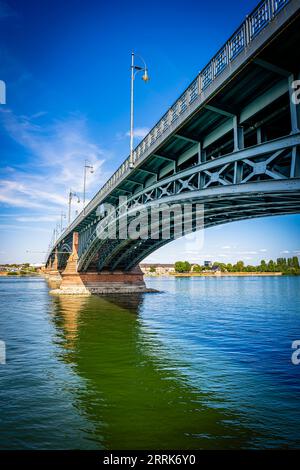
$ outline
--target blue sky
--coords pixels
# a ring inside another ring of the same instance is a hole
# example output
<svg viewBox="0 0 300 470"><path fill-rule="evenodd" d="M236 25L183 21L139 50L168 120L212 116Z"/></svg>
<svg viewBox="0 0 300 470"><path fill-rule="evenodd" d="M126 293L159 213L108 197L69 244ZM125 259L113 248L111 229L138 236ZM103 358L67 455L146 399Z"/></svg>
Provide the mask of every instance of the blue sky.
<svg viewBox="0 0 300 470"><path fill-rule="evenodd" d="M119 1L106 2L89 0L84 2L77 0L65 2L54 0L0 0L0 79L5 81L7 86L7 105L0 105L0 227L1 233L0 262L41 262L45 256L41 253L26 253L27 250L44 252L62 210L67 211L67 195L70 188L80 193L82 189L83 162L86 157L93 164L96 172L88 178L88 196L92 197L128 154L130 63L131 49L141 54L148 64L151 81L145 86L142 81L136 83L136 143L175 100L257 3L251 0L239 0L206 2L200 0L135 2ZM192 240L179 240L151 255L147 261L171 262L179 258L200 261L207 259L222 259L228 261L241 259L254 264L258 259L300 254L299 226L300 216L287 216L240 222L207 230L202 244L202 234Z"/></svg>

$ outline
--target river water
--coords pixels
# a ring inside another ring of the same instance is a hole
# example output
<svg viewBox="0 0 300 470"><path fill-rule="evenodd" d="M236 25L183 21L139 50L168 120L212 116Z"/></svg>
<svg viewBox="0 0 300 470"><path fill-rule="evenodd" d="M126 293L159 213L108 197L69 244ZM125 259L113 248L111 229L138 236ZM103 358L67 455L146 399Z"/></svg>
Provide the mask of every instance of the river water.
<svg viewBox="0 0 300 470"><path fill-rule="evenodd" d="M162 292L137 295L124 295L120 298L106 297L51 297L46 280L39 278L8 278L0 278L0 339L6 343L7 362L0 365L0 449L208 449L231 448L300 448L300 365L293 365L291 343L300 338L300 277L206 278L147 278L147 285Z"/></svg>

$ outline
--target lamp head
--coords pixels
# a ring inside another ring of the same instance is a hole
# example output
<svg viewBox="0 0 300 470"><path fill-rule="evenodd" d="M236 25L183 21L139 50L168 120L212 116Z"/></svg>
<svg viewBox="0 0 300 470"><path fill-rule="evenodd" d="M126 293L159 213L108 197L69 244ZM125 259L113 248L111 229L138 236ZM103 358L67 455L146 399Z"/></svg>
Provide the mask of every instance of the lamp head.
<svg viewBox="0 0 300 470"><path fill-rule="evenodd" d="M147 68L145 68L144 73L142 77L142 79L144 82L148 82L149 81L149 77Z"/></svg>

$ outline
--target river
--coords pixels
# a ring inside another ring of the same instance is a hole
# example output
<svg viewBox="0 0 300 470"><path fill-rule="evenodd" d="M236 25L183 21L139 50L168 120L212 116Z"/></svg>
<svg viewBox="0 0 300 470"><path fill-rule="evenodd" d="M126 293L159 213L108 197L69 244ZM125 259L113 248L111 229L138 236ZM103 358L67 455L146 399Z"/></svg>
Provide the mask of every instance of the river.
<svg viewBox="0 0 300 470"><path fill-rule="evenodd" d="M0 340L6 342L7 364L0 364L0 449L204 449L235 448L300 448L300 367L291 362L291 343L300 338L300 277L205 278L147 278L147 285L161 292L136 295L124 295L120 297L50 297L47 282L42 278L0 278Z"/></svg>

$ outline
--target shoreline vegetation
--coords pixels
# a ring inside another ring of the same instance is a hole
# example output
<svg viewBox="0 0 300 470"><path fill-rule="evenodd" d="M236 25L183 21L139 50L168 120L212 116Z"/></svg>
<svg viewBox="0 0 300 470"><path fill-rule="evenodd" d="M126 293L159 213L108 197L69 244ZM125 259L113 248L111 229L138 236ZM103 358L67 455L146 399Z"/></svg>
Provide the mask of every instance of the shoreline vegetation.
<svg viewBox="0 0 300 470"><path fill-rule="evenodd" d="M208 276L270 276L293 275L300 275L300 269L299 260L297 256L290 258L279 258L275 261L271 260L267 262L262 259L259 265L245 265L243 261L239 261L235 264L218 262L205 262L204 265L196 264L192 264L187 261L177 261L172 265L141 265L143 271L146 276L166 276L185 277Z"/></svg>
<svg viewBox="0 0 300 470"><path fill-rule="evenodd" d="M299 257L295 256L291 258L279 258L275 261L271 260L267 261L261 260L259 265L245 265L243 261L238 261L236 264L217 262L204 261L204 265L196 264L192 264L187 261L177 261L173 264L140 264L141 269L146 277L172 276L175 277L197 277L201 276L205 277L216 276L271 276L294 275L300 275ZM37 276L41 275L40 267L34 266L27 263L23 264L8 264L0 266L0 276Z"/></svg>
<svg viewBox="0 0 300 470"><path fill-rule="evenodd" d="M275 273L269 272L264 273L256 272L233 272L231 273L227 272L221 273L223 272L212 272L192 273L194 272L186 273L181 273L171 272L167 274L159 274L155 275L158 277L162 277L166 276L171 277L232 277L263 276L265 277L270 276L281 276L284 274L280 272L273 272ZM149 274L145 274L146 277L154 277L152 276L154 275L150 276Z"/></svg>
<svg viewBox="0 0 300 470"><path fill-rule="evenodd" d="M39 270L40 269L27 263L24 264L7 264L1 265L0 270L0 276L36 276L40 275Z"/></svg>

